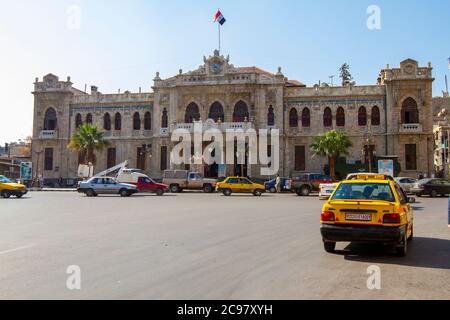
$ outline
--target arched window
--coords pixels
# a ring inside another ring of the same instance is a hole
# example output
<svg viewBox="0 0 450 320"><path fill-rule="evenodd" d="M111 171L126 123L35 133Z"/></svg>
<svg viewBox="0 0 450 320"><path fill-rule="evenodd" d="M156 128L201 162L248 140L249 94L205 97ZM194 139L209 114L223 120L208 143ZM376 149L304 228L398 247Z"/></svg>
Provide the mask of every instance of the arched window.
<svg viewBox="0 0 450 320"><path fill-rule="evenodd" d="M122 120L121 115L120 113L116 113L115 115L114 124L115 130L121 130L121 126Z"/></svg>
<svg viewBox="0 0 450 320"><path fill-rule="evenodd" d="M222 104L218 102L215 102L211 105L208 117L209 119L213 119L216 123L220 119L222 122L225 121L224 114L224 112Z"/></svg>
<svg viewBox="0 0 450 320"><path fill-rule="evenodd" d="M111 118L109 114L110 113L106 113L103 118L103 126L104 130L110 131L111 129Z"/></svg>
<svg viewBox="0 0 450 320"><path fill-rule="evenodd" d="M200 119L200 113L198 105L195 103L191 103L187 106L185 114L185 123L192 123L195 121L199 121Z"/></svg>
<svg viewBox="0 0 450 320"><path fill-rule="evenodd" d="M57 115L55 109L51 108L50 108L46 110L44 120L44 130L56 130L57 124Z"/></svg>
<svg viewBox="0 0 450 320"><path fill-rule="evenodd" d="M374 126L379 126L381 122L380 121L380 109L376 106L375 105L372 109L371 116L371 124Z"/></svg>
<svg viewBox="0 0 450 320"><path fill-rule="evenodd" d="M289 119L289 126L292 128L298 127L298 113L295 107L290 110Z"/></svg>
<svg viewBox="0 0 450 320"><path fill-rule="evenodd" d="M75 127L78 128L83 125L82 117L81 114L78 113L76 116L75 121Z"/></svg>
<svg viewBox="0 0 450 320"><path fill-rule="evenodd" d="M168 113L166 108L165 107L162 113L161 124L161 128L168 128Z"/></svg>
<svg viewBox="0 0 450 320"><path fill-rule="evenodd" d="M137 111L135 114L134 112L133 119L133 130L137 130L136 131L141 129L141 124L140 115Z"/></svg>
<svg viewBox="0 0 450 320"><path fill-rule="evenodd" d="M90 114L89 112L86 116L86 122L87 124L91 124L92 126L93 120L91 112Z"/></svg>
<svg viewBox="0 0 450 320"><path fill-rule="evenodd" d="M309 108L304 108L302 112L302 127L310 127L311 121L310 115L310 111Z"/></svg>
<svg viewBox="0 0 450 320"><path fill-rule="evenodd" d="M274 109L271 104L268 109L267 122L268 126L275 126L275 118Z"/></svg>
<svg viewBox="0 0 450 320"><path fill-rule="evenodd" d="M403 124L415 124L419 123L419 113L417 103L414 99L410 97L405 100L402 105L401 114L401 119Z"/></svg>
<svg viewBox="0 0 450 320"><path fill-rule="evenodd" d="M151 130L152 128L152 123L151 114L150 112L146 112L144 118L144 130Z"/></svg>
<svg viewBox="0 0 450 320"><path fill-rule="evenodd" d="M344 127L345 125L345 112L343 108L341 107L340 106L337 110L336 119L336 125L339 127Z"/></svg>
<svg viewBox="0 0 450 320"><path fill-rule="evenodd" d="M363 106L362 105L359 109L358 114L358 125L361 126L367 126L367 111L365 107Z"/></svg>
<svg viewBox="0 0 450 320"><path fill-rule="evenodd" d="M244 122L246 118L248 121L249 119L249 113L247 104L243 101L242 100L238 102L237 102L234 108L233 118L233 122Z"/></svg>
<svg viewBox="0 0 450 320"><path fill-rule="evenodd" d="M332 112L330 108L328 107L324 110L323 121L324 127L332 127Z"/></svg>

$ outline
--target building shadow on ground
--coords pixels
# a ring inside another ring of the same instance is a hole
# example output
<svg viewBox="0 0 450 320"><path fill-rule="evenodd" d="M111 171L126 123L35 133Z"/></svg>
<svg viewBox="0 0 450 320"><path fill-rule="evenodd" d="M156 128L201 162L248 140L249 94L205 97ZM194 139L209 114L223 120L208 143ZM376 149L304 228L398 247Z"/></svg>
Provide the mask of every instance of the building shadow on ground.
<svg viewBox="0 0 450 320"><path fill-rule="evenodd" d="M406 257L397 257L392 246L386 246L379 244L363 244L351 243L343 250L337 250L335 254L343 255L346 260L375 264L379 263L384 264L391 264L414 267L423 268L445 269L450 270L450 240L419 237L415 237L413 241L408 241L408 252Z"/></svg>

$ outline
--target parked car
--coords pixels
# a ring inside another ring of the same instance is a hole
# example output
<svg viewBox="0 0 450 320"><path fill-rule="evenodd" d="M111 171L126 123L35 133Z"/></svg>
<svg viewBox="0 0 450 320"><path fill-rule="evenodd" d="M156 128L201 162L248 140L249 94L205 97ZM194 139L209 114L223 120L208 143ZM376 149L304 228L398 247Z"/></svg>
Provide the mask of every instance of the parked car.
<svg viewBox="0 0 450 320"><path fill-rule="evenodd" d="M254 183L247 178L241 177L229 177L222 182L217 183L217 191L222 192L225 196L229 196L233 193L251 193L255 196L260 196L265 193L265 189L264 185L260 184Z"/></svg>
<svg viewBox="0 0 450 320"><path fill-rule="evenodd" d="M174 193L182 192L184 189L193 190L202 190L206 193L214 192L217 183L216 179L205 178L196 172L190 172L186 170L165 170L163 177L163 183L169 186L170 191Z"/></svg>
<svg viewBox="0 0 450 320"><path fill-rule="evenodd" d="M15 183L6 177L2 175L0 175L0 195L4 198L9 198L12 196L19 198L23 197L28 192L26 186L22 184Z"/></svg>
<svg viewBox="0 0 450 320"><path fill-rule="evenodd" d="M319 199L323 200L327 200L332 194L338 185L338 183L327 183L325 184L321 184L319 188Z"/></svg>
<svg viewBox="0 0 450 320"><path fill-rule="evenodd" d="M420 197L424 195L428 195L432 197L445 196L450 194L450 180L445 179L433 178L423 179L414 184L410 190L414 194Z"/></svg>
<svg viewBox="0 0 450 320"><path fill-rule="evenodd" d="M119 173L117 178L118 182L123 183L136 185L139 191L139 192L148 193L155 193L159 196L162 196L164 193L169 191L169 187L165 184L155 182L155 181L139 170L131 169L124 169Z"/></svg>
<svg viewBox="0 0 450 320"><path fill-rule="evenodd" d="M89 197L94 197L100 194L118 194L123 197L128 197L138 192L138 188L134 184L119 183L116 178L108 177L94 177L86 181L79 182L77 188L77 192L87 194L85 195Z"/></svg>
<svg viewBox="0 0 450 320"><path fill-rule="evenodd" d="M312 192L319 192L321 184L334 182L329 176L322 174L305 174L300 176L293 179L292 182L292 191L296 193L300 196L308 196Z"/></svg>
<svg viewBox="0 0 450 320"><path fill-rule="evenodd" d="M323 207L321 217L321 232L325 251L333 253L337 242L347 242L380 243L394 246L399 256L405 256L407 252L407 242L413 238L414 224L413 210L410 204L414 198L408 198L402 188L394 181L383 175L373 176L360 176L356 179L341 182L332 196Z"/></svg>
<svg viewBox="0 0 450 320"><path fill-rule="evenodd" d="M292 179L290 178L280 178L280 184L281 192L291 192L292 183ZM277 193L276 182L277 178L264 182L265 190L270 192L273 193Z"/></svg>
<svg viewBox="0 0 450 320"><path fill-rule="evenodd" d="M394 179L403 189L407 194L411 193L411 189L418 181L419 180L407 177L396 177L398 178L394 178Z"/></svg>

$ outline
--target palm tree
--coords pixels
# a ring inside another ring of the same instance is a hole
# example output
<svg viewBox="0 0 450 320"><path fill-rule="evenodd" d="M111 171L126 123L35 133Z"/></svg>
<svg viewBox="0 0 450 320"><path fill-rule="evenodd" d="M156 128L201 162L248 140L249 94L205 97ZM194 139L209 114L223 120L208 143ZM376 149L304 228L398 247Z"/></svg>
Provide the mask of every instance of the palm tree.
<svg viewBox="0 0 450 320"><path fill-rule="evenodd" d="M76 132L73 136L68 146L68 149L75 151L79 154L84 154L84 162L87 163L91 162L94 166L96 163L96 157L95 152L100 152L110 145L110 142L104 138L103 134L98 126L87 123L78 128Z"/></svg>
<svg viewBox="0 0 450 320"><path fill-rule="evenodd" d="M349 150L353 145L346 133L342 133L332 130L323 135L314 137L313 142L310 147L312 153L316 156L327 157L329 161L330 173L330 177L335 180L335 163L339 156L349 154Z"/></svg>

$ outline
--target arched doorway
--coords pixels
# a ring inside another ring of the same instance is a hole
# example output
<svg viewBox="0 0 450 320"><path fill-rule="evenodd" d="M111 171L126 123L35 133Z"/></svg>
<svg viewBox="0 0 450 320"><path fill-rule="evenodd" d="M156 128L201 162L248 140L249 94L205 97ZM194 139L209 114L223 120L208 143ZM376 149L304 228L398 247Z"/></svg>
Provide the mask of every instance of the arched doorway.
<svg viewBox="0 0 450 320"><path fill-rule="evenodd" d="M222 104L218 102L215 102L211 105L208 117L210 119L212 119L216 122L220 121L219 120L219 119L223 122L225 121L224 112L224 110Z"/></svg>
<svg viewBox="0 0 450 320"><path fill-rule="evenodd" d="M248 122L249 118L249 113L247 104L244 101L240 100L241 101L237 102L234 108L233 118L233 122L243 122L247 119Z"/></svg>
<svg viewBox="0 0 450 320"><path fill-rule="evenodd" d="M401 116L402 124L418 124L419 122L419 113L417 103L413 98L409 97L403 102L401 112Z"/></svg>
<svg viewBox="0 0 450 320"><path fill-rule="evenodd" d="M186 109L185 118L185 123L192 123L195 121L199 121L200 119L200 113L198 105L195 103L190 103Z"/></svg>
<svg viewBox="0 0 450 320"><path fill-rule="evenodd" d="M56 112L54 108L50 108L46 110L44 118L44 130L56 130L57 124L57 116Z"/></svg>

